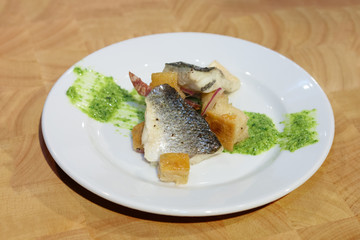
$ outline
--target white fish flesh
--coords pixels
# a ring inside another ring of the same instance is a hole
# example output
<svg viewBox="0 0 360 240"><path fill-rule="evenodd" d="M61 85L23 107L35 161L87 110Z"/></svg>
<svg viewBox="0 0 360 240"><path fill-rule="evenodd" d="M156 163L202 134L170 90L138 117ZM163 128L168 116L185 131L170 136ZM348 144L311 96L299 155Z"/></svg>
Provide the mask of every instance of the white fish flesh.
<svg viewBox="0 0 360 240"><path fill-rule="evenodd" d="M219 68L215 67L201 67L179 61L181 62L166 63L163 72L178 72L178 84L183 87L189 89L193 91L207 93L212 92L219 88L223 88L227 92L233 92L240 88L240 83L239 79L235 78L227 78L225 74Z"/></svg>

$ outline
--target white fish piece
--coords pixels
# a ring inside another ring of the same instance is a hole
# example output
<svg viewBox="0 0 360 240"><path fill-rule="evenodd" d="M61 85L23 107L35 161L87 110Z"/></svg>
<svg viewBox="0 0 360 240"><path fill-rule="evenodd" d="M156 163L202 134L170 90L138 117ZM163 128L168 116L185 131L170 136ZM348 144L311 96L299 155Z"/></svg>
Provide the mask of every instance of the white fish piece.
<svg viewBox="0 0 360 240"><path fill-rule="evenodd" d="M181 62L166 63L163 72L178 72L178 84L183 87L197 92L207 93L212 92L219 88L223 88L227 93L233 92L239 89L240 85L240 80L235 77L227 78L226 75L230 76L225 68L215 61L215 63L222 67L226 71L225 75L222 70L214 66L206 67L201 67L183 62L179 61Z"/></svg>
<svg viewBox="0 0 360 240"><path fill-rule="evenodd" d="M142 137L142 142L144 146L144 156L147 161L151 162L155 162L159 161L160 155L164 153L189 153L191 165L197 163L218 153L222 152L223 148L215 134L211 131L209 126L205 119L195 110L182 99L176 90L167 84L163 84L152 89L145 99L146 103L145 122Z"/></svg>

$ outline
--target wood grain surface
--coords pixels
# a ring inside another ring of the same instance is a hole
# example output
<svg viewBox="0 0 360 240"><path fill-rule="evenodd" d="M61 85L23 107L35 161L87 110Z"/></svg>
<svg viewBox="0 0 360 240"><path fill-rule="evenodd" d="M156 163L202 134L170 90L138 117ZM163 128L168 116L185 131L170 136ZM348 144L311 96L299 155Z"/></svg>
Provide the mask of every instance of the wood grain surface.
<svg viewBox="0 0 360 240"><path fill-rule="evenodd" d="M290 0L271 1L259 0L103 0L99 1L83 0L0 0L0 235L0 239L254 239L258 240L283 239L301 240L316 239L360 239L360 28L360 1L332 0ZM44 143L40 127L40 119L44 102L51 88L62 73L75 63L92 52L113 43L139 36L157 33L189 31L214 33L232 36L258 43L282 54L296 62L313 76L324 90L329 98L335 114L336 132L332 148L325 162L316 174L302 186L279 200L254 210L222 216L199 218L184 218L160 216L142 212L114 204L94 195L69 178L54 162Z"/></svg>

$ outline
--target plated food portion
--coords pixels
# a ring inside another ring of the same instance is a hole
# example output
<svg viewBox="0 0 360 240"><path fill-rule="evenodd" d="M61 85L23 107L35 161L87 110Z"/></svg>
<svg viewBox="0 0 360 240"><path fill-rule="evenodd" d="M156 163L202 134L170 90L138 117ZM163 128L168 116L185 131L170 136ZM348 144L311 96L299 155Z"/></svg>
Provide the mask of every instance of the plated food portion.
<svg viewBox="0 0 360 240"><path fill-rule="evenodd" d="M189 171L189 164L193 165L222 152L224 148L231 151L234 145L248 136L247 117L244 113L229 103L227 94L236 91L240 86L240 80L231 74L215 60L209 67L201 67L182 62L166 63L163 72L153 73L150 85L148 85L130 71L129 75L134 87L140 95L144 96L146 104L145 121L134 128L132 132L134 151L143 152L145 159L151 163L160 163L158 170L161 181L174 181L178 184L187 182ZM161 161L164 157L168 160ZM180 164L185 161L189 163Z"/></svg>
<svg viewBox="0 0 360 240"><path fill-rule="evenodd" d="M231 94L240 89L241 81L217 61L213 61L208 67L202 67L183 62L166 63L162 72L151 73L151 81L144 81L133 73L129 71L129 77L134 89L129 91L116 84L113 77L106 76L87 68L75 67L73 71L78 77L66 93L71 103L92 118L100 122L111 123L116 127L131 130L133 150L143 155L147 162L157 167L158 175L161 181L179 184L187 183L191 165L198 164L204 160L219 154L244 154L257 155L268 150L278 144L282 150L294 151L304 146L318 142L316 129L315 110L305 110L301 112L287 114L281 124L285 125L283 132L279 132L270 118L264 114L243 111L233 106L230 100Z"/></svg>

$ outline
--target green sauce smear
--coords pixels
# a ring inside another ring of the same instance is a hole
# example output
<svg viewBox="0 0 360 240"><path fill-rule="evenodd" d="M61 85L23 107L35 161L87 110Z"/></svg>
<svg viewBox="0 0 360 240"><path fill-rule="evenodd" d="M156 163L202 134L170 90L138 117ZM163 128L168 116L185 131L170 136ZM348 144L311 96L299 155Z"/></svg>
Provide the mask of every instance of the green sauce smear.
<svg viewBox="0 0 360 240"><path fill-rule="evenodd" d="M137 93L134 89L131 91L124 89L117 85L112 77L105 76L95 71L85 68L75 67L73 71L77 77L72 86L69 87L66 93L72 104L92 118L100 122L105 122L110 123L119 128L131 130L138 122L144 121L145 105L145 99Z"/></svg>
<svg viewBox="0 0 360 240"><path fill-rule="evenodd" d="M298 149L315 143L319 141L318 138L318 134L316 130L317 123L315 119L315 115L316 109L310 110L304 110L298 113L286 114L286 118L285 121L281 122L285 126L283 131L280 135L279 143L282 150L287 150L293 152Z"/></svg>
<svg viewBox="0 0 360 240"><path fill-rule="evenodd" d="M316 109L304 110L300 112L287 114L285 116L285 120L279 123L284 124L284 129L281 133L276 129L275 125L271 119L264 114L251 112L244 112L249 118L247 124L249 128L249 137L243 141L235 144L234 149L231 153L239 153L253 155L257 155L269 150L276 145L279 144L281 150L286 150L293 152L300 148L313 144L319 141L318 138L318 134L316 130L317 123L315 117Z"/></svg>

